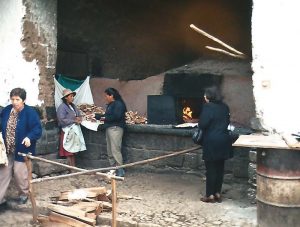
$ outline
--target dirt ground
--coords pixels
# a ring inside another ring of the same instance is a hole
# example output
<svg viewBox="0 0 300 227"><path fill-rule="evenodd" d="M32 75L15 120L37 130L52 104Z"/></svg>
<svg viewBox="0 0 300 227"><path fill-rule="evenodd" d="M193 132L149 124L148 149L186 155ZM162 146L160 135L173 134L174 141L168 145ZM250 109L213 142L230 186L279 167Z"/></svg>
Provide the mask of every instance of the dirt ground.
<svg viewBox="0 0 300 227"><path fill-rule="evenodd" d="M131 170L127 171L125 181L117 183L117 191L119 195L134 196L141 199L118 199L118 218L121 220L130 220L138 226L170 226L174 227L187 226L191 227L202 226L256 226L256 206L248 201L247 196L247 190L248 186L246 180L241 180L231 179L229 175L225 177L225 182L223 188L223 195L224 199L222 203L207 204L199 200L205 191L205 179L198 174L192 173L183 173L170 171L158 173ZM39 183L36 188L39 213L46 213L45 208L50 196L54 196L59 194L59 192L75 188L101 186L106 186L109 190L111 185L94 176L81 176L79 177ZM18 206L10 205L10 209L4 212L0 213L0 220L1 226L31 226L31 205L29 201L27 204ZM9 199L16 196L14 187L11 187L8 194ZM103 217L111 217L111 213L104 213ZM103 224L97 226L108 226Z"/></svg>

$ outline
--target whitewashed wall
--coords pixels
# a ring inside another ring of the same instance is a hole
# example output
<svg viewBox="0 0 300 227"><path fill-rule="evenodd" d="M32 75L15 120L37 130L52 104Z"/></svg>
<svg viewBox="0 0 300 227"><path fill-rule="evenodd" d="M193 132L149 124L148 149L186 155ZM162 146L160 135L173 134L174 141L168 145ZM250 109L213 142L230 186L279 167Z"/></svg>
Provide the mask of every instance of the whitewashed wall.
<svg viewBox="0 0 300 227"><path fill-rule="evenodd" d="M300 0L275 0L271 1L261 0L253 0L252 30L253 58L252 66L254 71L253 81L254 85L254 94L257 114L265 128L270 131L283 132L300 132L300 74L299 72L300 60L299 54L300 52L300 16L299 12Z"/></svg>
<svg viewBox="0 0 300 227"><path fill-rule="evenodd" d="M22 19L25 14L25 8L22 3L22 0L0 0L0 19L1 23L0 28L0 95L0 106L6 106L9 102L9 93L12 88L19 87L26 89L27 93L27 98L26 103L30 105L36 105L41 103L38 99L38 95L39 71L35 60L31 62L25 61L22 55L22 51L23 49L20 43L20 39L22 38Z"/></svg>

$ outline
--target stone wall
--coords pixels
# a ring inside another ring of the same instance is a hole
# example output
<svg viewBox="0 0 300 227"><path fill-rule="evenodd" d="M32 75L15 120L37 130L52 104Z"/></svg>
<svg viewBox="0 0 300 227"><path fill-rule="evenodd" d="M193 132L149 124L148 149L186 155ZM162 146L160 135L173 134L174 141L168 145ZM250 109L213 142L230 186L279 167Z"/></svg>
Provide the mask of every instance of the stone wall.
<svg viewBox="0 0 300 227"><path fill-rule="evenodd" d="M191 134L194 130L180 129L175 129L170 126L144 125L129 125L125 134L123 147L124 151L128 153L128 163L149 159L185 149L189 149L196 145L191 141ZM205 174L205 169L204 162L202 159L202 149L195 150L197 151L153 162L143 165L137 165L134 169L138 170L143 169L148 171L173 170L185 171L186 172L193 171L204 176ZM87 147L87 151L82 152L77 155L77 164L84 168L97 168L108 167L109 165L107 158L106 147L105 133L101 131L96 132L83 128L83 131ZM249 150L244 148L235 148L235 155L233 159L227 161L225 167L227 173L237 178L248 178L248 165L249 161L248 154Z"/></svg>

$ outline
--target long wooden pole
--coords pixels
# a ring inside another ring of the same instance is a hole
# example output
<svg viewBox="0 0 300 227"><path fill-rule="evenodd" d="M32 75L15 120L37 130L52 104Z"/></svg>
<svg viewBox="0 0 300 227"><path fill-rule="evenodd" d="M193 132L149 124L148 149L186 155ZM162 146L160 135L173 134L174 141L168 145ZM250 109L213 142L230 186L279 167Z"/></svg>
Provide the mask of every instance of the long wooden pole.
<svg viewBox="0 0 300 227"><path fill-rule="evenodd" d="M245 54L235 49L227 44L223 42L219 39L215 37L200 29L193 24L190 24L190 28L191 28L197 32L201 34L218 43L230 50L240 55L244 55Z"/></svg>
<svg viewBox="0 0 300 227"><path fill-rule="evenodd" d="M116 208L117 204L116 202L117 200L116 186L116 182L113 178L111 181L112 193L112 227L117 227L117 221L116 216L117 218L117 211L116 213L117 207Z"/></svg>
<svg viewBox="0 0 300 227"><path fill-rule="evenodd" d="M233 57L244 59L246 58L245 55L234 54L230 52L226 51L222 49L209 46L205 46L206 48L214 51L220 52Z"/></svg>
<svg viewBox="0 0 300 227"><path fill-rule="evenodd" d="M81 172L85 172L88 171L88 170L72 166L71 166L61 163L53 161L38 157L34 156L30 155L32 154L27 154L19 152L18 154L22 156L27 157L33 160L37 160L52 164L74 170ZM96 172L95 174L109 179L113 178L117 180L124 180L124 178L123 177L119 177L110 175L104 173ZM71 175L69 174L68 174L69 176Z"/></svg>
<svg viewBox="0 0 300 227"><path fill-rule="evenodd" d="M91 170L87 170L82 172L63 175L52 177L44 178L34 179L30 182L35 183L47 181L65 178L72 176L76 176L86 174L92 174L96 172L106 171L110 170L114 170L122 168L126 168L134 166L143 164L147 164L147 163L163 159L179 155L190 152L194 151L200 148L202 146L197 146L191 148L165 155L153 158L135 162L118 166L114 167L100 168ZM114 179L118 179L116 176Z"/></svg>
<svg viewBox="0 0 300 227"><path fill-rule="evenodd" d="M29 195L31 202L32 206L33 222L34 223L38 222L37 221L38 213L36 203L35 197L34 186L31 182L32 178L32 164L31 159L27 158L29 157L24 157L28 172L29 191Z"/></svg>

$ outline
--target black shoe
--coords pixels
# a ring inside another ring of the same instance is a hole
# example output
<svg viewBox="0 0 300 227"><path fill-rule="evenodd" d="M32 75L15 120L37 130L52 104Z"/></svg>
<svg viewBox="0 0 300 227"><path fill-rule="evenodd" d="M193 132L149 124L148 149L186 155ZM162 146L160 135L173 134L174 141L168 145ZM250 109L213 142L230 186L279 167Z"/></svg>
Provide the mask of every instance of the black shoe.
<svg viewBox="0 0 300 227"><path fill-rule="evenodd" d="M28 196L24 195L21 195L18 199L18 201L17 201L19 205L26 204L28 200Z"/></svg>
<svg viewBox="0 0 300 227"><path fill-rule="evenodd" d="M125 175L125 170L122 168L118 169L116 171L116 176L120 177L124 177Z"/></svg>
<svg viewBox="0 0 300 227"><path fill-rule="evenodd" d="M8 205L6 201L0 204L0 212L3 212L7 210L8 209Z"/></svg>

